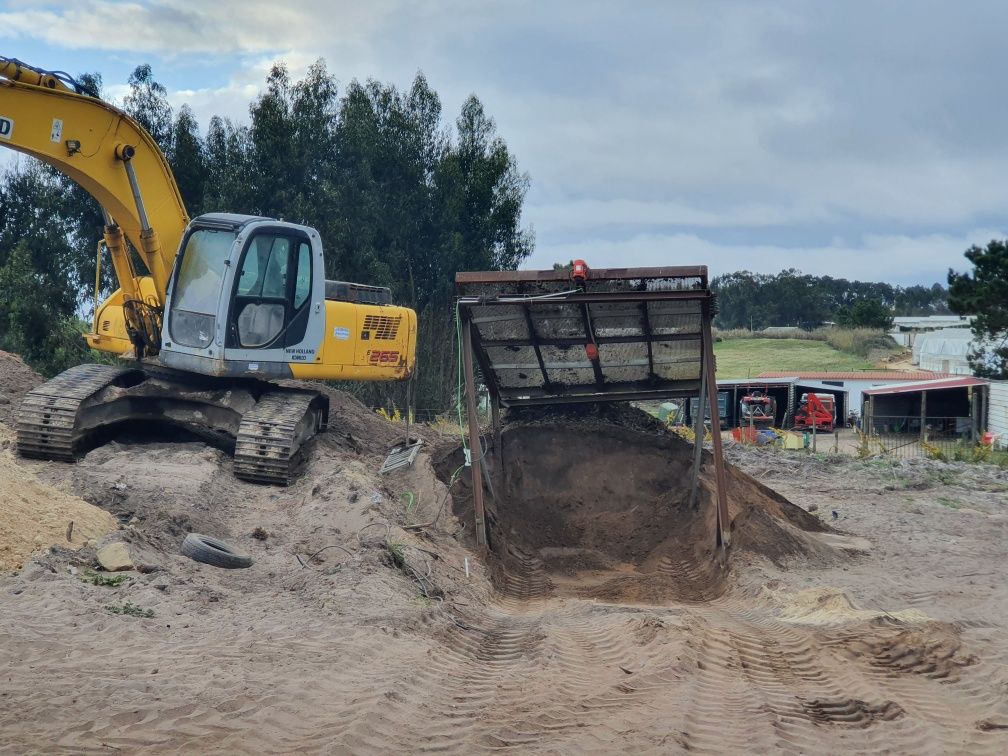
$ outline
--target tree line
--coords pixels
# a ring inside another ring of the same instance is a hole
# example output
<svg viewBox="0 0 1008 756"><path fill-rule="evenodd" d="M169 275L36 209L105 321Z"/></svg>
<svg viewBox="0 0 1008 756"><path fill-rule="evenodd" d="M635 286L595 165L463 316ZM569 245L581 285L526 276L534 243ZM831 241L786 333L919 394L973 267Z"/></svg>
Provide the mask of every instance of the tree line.
<svg viewBox="0 0 1008 756"><path fill-rule="evenodd" d="M451 125L446 121L439 97L421 73L407 89L372 80L351 82L342 92L321 60L296 82L281 63L269 72L263 93L250 103L247 124L214 115L204 133L188 105L174 110L148 64L134 70L122 106L149 131L168 159L191 217L213 211L259 214L307 224L319 229L326 251L326 277L391 287L395 301L415 308L419 316L417 403L423 409L442 410L452 405L457 358L454 340L454 272L461 270L514 270L532 253L533 232L520 221L529 181L477 97L468 98ZM89 313L95 278L95 252L103 224L100 208L81 188L42 164L24 158L0 177L0 348L21 354L33 367L48 375L95 357L80 338L80 315ZM1005 375L1006 244L995 240L986 249L972 248L965 254L976 270L949 276L953 297L943 285L903 287L804 274L793 269L770 275L742 271L713 278L720 329L795 326L811 329L830 321L843 326L887 327L894 316L959 313L983 315L977 327L992 340L987 355L976 355L976 367L994 375ZM393 383L352 387L371 405L402 406L404 388ZM78 80L89 92L101 93L101 76L86 73ZM103 266L102 295L114 288L110 265Z"/></svg>
<svg viewBox="0 0 1008 756"><path fill-rule="evenodd" d="M749 328L758 330L768 327L795 326L811 330L829 322L845 327L889 328L895 315L928 315L949 314L948 290L940 284L901 287L881 282L852 281L841 278L807 275L793 268L774 274L763 274L741 271L715 277L710 284L716 295L717 309L715 323L720 329Z"/></svg>
<svg viewBox="0 0 1008 756"><path fill-rule="evenodd" d="M533 251L533 230L522 226L521 213L529 182L477 96L469 96L453 124L446 122L440 99L421 73L406 90L375 80L352 81L342 92L321 59L297 82L282 63L272 67L263 92L250 105L247 125L214 115L203 133L190 107L173 108L148 64L135 68L121 107L148 130L168 159L190 216L214 211L259 214L318 228L326 254L326 277L391 287L394 301L416 309L419 317L417 407L443 409L450 406L455 383L454 272L461 270L514 270ZM103 224L100 208L86 193L63 176L31 160L22 160L0 178L0 281L0 348L20 353L31 364L49 375L91 357L80 337L77 315L89 311L95 276L95 249ZM372 384L354 389L369 403L402 406L404 387L396 384ZM101 91L101 77L91 73L80 78L93 92ZM109 265L104 266L103 294L114 288Z"/></svg>

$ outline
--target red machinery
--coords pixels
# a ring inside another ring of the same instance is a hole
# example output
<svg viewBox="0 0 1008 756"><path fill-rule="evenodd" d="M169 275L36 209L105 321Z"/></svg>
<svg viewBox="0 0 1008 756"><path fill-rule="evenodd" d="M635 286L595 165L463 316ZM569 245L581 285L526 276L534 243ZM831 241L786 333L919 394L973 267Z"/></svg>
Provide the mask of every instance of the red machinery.
<svg viewBox="0 0 1008 756"><path fill-rule="evenodd" d="M799 407L795 412L794 425L794 430L810 430L814 428L818 431L833 432L835 424L835 400L833 394L825 394L807 393L802 395Z"/></svg>
<svg viewBox="0 0 1008 756"><path fill-rule="evenodd" d="M769 429L775 424L776 406L776 400L772 397L759 390L754 390L742 397L740 404L740 424L744 427L751 426L758 429Z"/></svg>

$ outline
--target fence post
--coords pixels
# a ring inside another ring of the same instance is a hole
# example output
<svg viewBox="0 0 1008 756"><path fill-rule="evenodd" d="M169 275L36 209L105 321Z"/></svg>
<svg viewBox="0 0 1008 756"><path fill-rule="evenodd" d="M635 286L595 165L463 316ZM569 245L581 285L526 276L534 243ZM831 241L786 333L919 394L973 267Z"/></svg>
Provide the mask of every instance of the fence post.
<svg viewBox="0 0 1008 756"><path fill-rule="evenodd" d="M926 414L927 392L926 390L922 390L921 394L920 417L920 438L922 443L926 443L928 441L926 427Z"/></svg>
<svg viewBox="0 0 1008 756"><path fill-rule="evenodd" d="M972 387L969 389L970 395L971 419L971 439L974 444L979 443L979 401L980 393L978 389Z"/></svg>
<svg viewBox="0 0 1008 756"><path fill-rule="evenodd" d="M985 432L989 431L989 400L990 386L981 386L980 417L979 423L982 432Z"/></svg>

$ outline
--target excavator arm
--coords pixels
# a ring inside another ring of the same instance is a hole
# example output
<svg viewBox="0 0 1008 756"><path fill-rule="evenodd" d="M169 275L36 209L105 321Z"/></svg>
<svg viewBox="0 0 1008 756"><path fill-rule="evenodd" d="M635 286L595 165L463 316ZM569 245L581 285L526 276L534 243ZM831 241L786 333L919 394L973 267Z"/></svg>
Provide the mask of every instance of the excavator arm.
<svg viewBox="0 0 1008 756"><path fill-rule="evenodd" d="M31 68L20 62L0 57L0 145L35 157L72 179L98 201L106 215L105 238L121 289L109 301L141 300L159 308L164 306L168 279L188 218L178 187L164 156L146 130L124 112L107 103L72 89L60 75ZM133 270L123 236L135 247L150 272L150 281L139 278Z"/></svg>

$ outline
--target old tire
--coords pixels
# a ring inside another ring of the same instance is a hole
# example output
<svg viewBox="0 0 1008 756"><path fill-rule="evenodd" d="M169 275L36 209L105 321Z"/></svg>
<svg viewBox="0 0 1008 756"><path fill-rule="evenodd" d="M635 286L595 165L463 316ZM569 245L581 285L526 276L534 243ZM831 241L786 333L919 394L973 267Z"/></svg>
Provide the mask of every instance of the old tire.
<svg viewBox="0 0 1008 756"><path fill-rule="evenodd" d="M195 561L226 569L246 568L251 566L253 562L252 558L248 555L238 551L228 544L213 537L195 533L190 533L185 538L181 547L181 553Z"/></svg>

